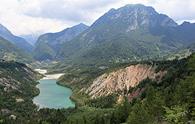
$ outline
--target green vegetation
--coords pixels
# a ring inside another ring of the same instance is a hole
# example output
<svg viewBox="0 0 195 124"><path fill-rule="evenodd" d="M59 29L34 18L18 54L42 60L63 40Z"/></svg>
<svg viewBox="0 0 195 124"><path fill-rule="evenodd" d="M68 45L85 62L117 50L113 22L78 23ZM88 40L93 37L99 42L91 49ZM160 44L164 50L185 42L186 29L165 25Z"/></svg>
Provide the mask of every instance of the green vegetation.
<svg viewBox="0 0 195 124"><path fill-rule="evenodd" d="M123 62L136 61L140 61L153 59L154 60L160 60L166 56L175 52L179 49L183 49L189 46L194 43L195 37L193 33L195 30L195 25L190 23L185 23L181 25L177 25L176 22L167 16L166 15L157 13L152 7L141 5L129 5L116 9L112 9L106 13L97 20L85 31L70 41L62 44L60 49L56 55L56 58L63 60L63 63L71 63L85 65L94 64L102 64ZM149 22L147 23L141 23L143 22Z"/></svg>
<svg viewBox="0 0 195 124"><path fill-rule="evenodd" d="M29 52L33 49L23 39L13 36L7 29L0 25L11 37L7 37L8 41L0 37L0 57L10 62L0 60L0 124L94 124L119 124L123 123L128 124L178 124L195 123L195 53L188 57L191 53L188 49L190 44L190 49L194 50L195 30L195 24L185 23L178 25L170 18L165 15L157 13L152 7L147 7L143 5L128 5L118 9L112 9L97 20L88 28L82 24L77 28L73 30L73 27L62 31L63 32L45 34L39 38L33 56L36 60L57 60L50 65L49 73L62 72L66 74L59 80L58 84L72 88L73 92L71 99L76 102L76 107L67 109L39 109L33 104L32 100L39 92L36 87L37 81L41 76L22 63L14 62L15 61L31 63L33 59L20 49ZM143 81L137 86L127 91L117 92L108 96L103 96L92 100L85 92L85 88L89 86L94 79L103 74L111 72L137 63L155 65L157 72L161 70L167 72L160 82L148 79ZM134 99L130 96L138 90L141 91ZM35 62L30 66L35 67L39 67L41 63ZM170 61L161 60L170 56ZM44 65L45 68L51 63L48 61ZM157 61L150 61L155 59ZM173 60L175 58L178 60Z"/></svg>
<svg viewBox="0 0 195 124"><path fill-rule="evenodd" d="M136 124L141 123L162 123L166 121L170 123L186 123L190 121L194 120L194 104L195 78L195 72L194 63L195 55L193 55L189 58L184 60L178 61L173 61L171 65L172 66L169 66L167 75L164 77L162 81L158 84L154 82L148 83L144 86L146 89L144 93L142 95L140 99L136 99L133 105L128 118L128 123ZM169 64L170 63L165 63L159 68L163 68Z"/></svg>
<svg viewBox="0 0 195 124"><path fill-rule="evenodd" d="M40 61L49 59L53 59L53 58L55 55L54 50L53 50L48 46L50 45L48 45L43 42L44 43L41 42L39 43L37 43L38 48L37 46L36 49L34 51L34 57L36 60L40 60Z"/></svg>
<svg viewBox="0 0 195 124"><path fill-rule="evenodd" d="M8 60L8 61L12 60L14 61L23 62L27 63L32 62L33 59L26 53L24 52L13 44L1 37L0 38L0 55L1 59Z"/></svg>
<svg viewBox="0 0 195 124"><path fill-rule="evenodd" d="M75 37L88 28L89 27L85 25L81 23L81 24L74 26L70 28L65 29L62 31L55 33L50 33L44 34L39 37L37 42L36 43L34 51L34 58L37 60L42 61L47 60L51 60L55 59L56 55L59 51L61 48L62 43L68 42L69 41Z"/></svg>
<svg viewBox="0 0 195 124"><path fill-rule="evenodd" d="M136 64L132 63L119 64L114 66L110 66L103 69L98 68L91 70L93 68L81 68L83 69L76 68L75 70L68 68L73 74L69 73L68 75L80 75L81 80L74 78L77 76L72 76L66 80L63 77L60 81L62 85L66 85L71 87L75 93L75 100L80 100L82 103L76 106L76 108L70 109L62 109L58 110L50 109L42 109L38 111L36 106L32 104L32 97L38 93L32 88L37 84L32 82L30 87L24 83L21 88L23 87L22 93L15 91L5 95L2 85L1 88L1 95L0 100L1 110L5 108L11 110L11 114L16 115L16 120L11 119L9 114L0 114L0 123L29 123L52 124L60 123L65 124L119 124L121 123L138 124L142 123L147 124L168 123L172 124L178 123L183 124L189 122L193 122L195 118L195 97L194 99L195 93L195 53L186 59L170 61L148 62L143 62L141 63L154 64L159 67L155 71L162 70L166 70L167 73L160 82L156 82L148 79L143 81L136 87L131 89L124 94L123 95L124 100L120 103L117 102L118 96L115 94L95 99L91 99L85 94L79 91L83 87L87 86L93 78L104 73L116 70L120 68L124 68L130 64ZM0 66L6 68L6 75L11 75L9 69L12 70L16 67L25 66L19 63L11 63L10 65L4 62ZM139 88L144 88L144 92L137 97L132 100L128 99L128 95ZM17 103L14 96L19 96L23 98L25 102ZM76 88L78 82L76 81L82 81ZM12 75L12 77L16 77L20 75ZM90 72L95 72L93 73L90 76ZM17 72L13 74L20 74ZM71 81L74 79L75 82ZM88 81L87 83L84 81Z"/></svg>
<svg viewBox="0 0 195 124"><path fill-rule="evenodd" d="M0 25L0 38L1 36L4 40L5 39L10 43L24 52L30 53L31 51L32 53L33 46L29 44L26 40L20 37L16 36L9 31L6 27L1 24Z"/></svg>
<svg viewBox="0 0 195 124"><path fill-rule="evenodd" d="M165 113L166 111L165 118L169 123L175 123L179 124L180 123L181 124L187 121L186 114L187 113L186 108L182 108L181 106L175 106L170 108L166 107L165 108Z"/></svg>
<svg viewBox="0 0 195 124"><path fill-rule="evenodd" d="M144 123L148 124L155 123L186 123L194 120L195 110L194 102L195 80L195 53L188 58L180 60L168 61L164 61L154 62L150 64L155 64L159 67L155 71L161 70L165 70L168 72L161 82L158 83L147 79L140 84L136 87L127 92L128 95L138 88L144 88L145 90L141 95L141 96L137 98L130 102L128 102L128 96L126 101L123 103L129 109L124 109L122 105L117 105L116 101L117 95L116 97L112 96L105 97L101 97L97 99L88 100L86 99L84 103L86 107L83 111L83 108L78 108L81 112L76 111L76 113L72 113L68 118L69 122L77 124L78 123L87 123L89 120L92 124L98 123L109 124L120 123L124 123L137 124ZM104 111L104 114L108 115L107 120L105 121L100 121L105 119L104 118L101 113L100 115L100 110ZM117 111L121 111L121 113L126 113L125 116L120 117ZM75 86L70 83L70 86ZM87 85L83 84L84 88ZM98 119L96 122L94 118ZM81 94L81 96L77 95L82 99ZM114 119L111 117L114 116Z"/></svg>
<svg viewBox="0 0 195 124"><path fill-rule="evenodd" d="M32 70L24 64L16 62L11 61L9 62L2 60L0 62L0 111L0 119L4 122L8 123L10 119L11 118L15 116L16 116L18 122L21 122L23 118L27 118L31 116L31 115L37 107L32 103L32 98L39 93L38 89L34 86L38 83L34 81L38 79L42 76L33 71Z"/></svg>

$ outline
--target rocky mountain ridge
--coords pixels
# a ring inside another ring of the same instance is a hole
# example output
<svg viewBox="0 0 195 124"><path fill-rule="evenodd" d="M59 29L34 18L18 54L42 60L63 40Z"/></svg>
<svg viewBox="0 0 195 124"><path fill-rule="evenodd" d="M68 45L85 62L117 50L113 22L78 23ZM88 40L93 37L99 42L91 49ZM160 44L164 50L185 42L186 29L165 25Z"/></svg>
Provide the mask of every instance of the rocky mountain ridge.
<svg viewBox="0 0 195 124"><path fill-rule="evenodd" d="M26 52L32 52L33 47L31 46L33 45L31 45L24 39L20 37L16 36L15 35L10 32L12 31L10 31L4 26L0 24L0 36L7 40L11 43L13 44L22 50L24 50Z"/></svg>
<svg viewBox="0 0 195 124"><path fill-rule="evenodd" d="M47 33L40 36L37 41L35 45L34 54L34 58L41 61L46 60L51 60L56 59L55 57L58 53L61 48L62 50L61 46L62 44L67 42L71 40L75 37L77 36L88 28L88 26L82 23L75 26L68 28L67 28L62 31L54 33Z"/></svg>
<svg viewBox="0 0 195 124"><path fill-rule="evenodd" d="M182 47L187 46L194 42L195 38L193 34L194 28L195 27L192 23L179 25L172 19L166 15L156 12L154 8L138 4L133 5L129 5L122 7L118 9L112 9L106 13L98 19L86 30L78 36L74 38L69 42L63 43L59 52L55 57L66 60L64 61L69 60L73 63L80 64L94 64L99 63L116 62L133 61L153 59L160 58L173 52ZM187 32L189 33L182 33Z"/></svg>
<svg viewBox="0 0 195 124"><path fill-rule="evenodd" d="M21 92L22 92L22 85L28 85L29 82L29 86L30 84L31 86L30 82L37 80L38 76L41 76L36 72L32 70L32 69L28 67L24 64L12 61L8 61L2 60L0 62L0 86L3 87L4 87L4 91L7 92L11 90L11 91L15 90ZM24 82L27 83L27 84L23 84Z"/></svg>
<svg viewBox="0 0 195 124"><path fill-rule="evenodd" d="M12 60L15 61L28 63L28 62L32 61L32 59L27 53L20 49L16 46L0 36L0 55L1 59L7 60L10 61Z"/></svg>

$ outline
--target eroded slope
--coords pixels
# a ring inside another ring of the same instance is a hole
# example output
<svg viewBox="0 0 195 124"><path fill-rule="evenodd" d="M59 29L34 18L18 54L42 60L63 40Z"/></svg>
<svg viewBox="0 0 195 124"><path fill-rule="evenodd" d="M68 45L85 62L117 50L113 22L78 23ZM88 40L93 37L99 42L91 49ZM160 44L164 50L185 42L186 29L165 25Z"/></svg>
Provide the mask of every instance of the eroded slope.
<svg viewBox="0 0 195 124"><path fill-rule="evenodd" d="M151 65L143 64L138 64L136 65L132 65L120 70L113 72L107 74L107 73L104 74L95 79L92 84L86 91L92 98L97 97L104 96L126 90L128 91L129 89L138 85L143 80L148 78L154 80L160 80L162 77L166 72L161 71L157 72L155 72L156 67Z"/></svg>

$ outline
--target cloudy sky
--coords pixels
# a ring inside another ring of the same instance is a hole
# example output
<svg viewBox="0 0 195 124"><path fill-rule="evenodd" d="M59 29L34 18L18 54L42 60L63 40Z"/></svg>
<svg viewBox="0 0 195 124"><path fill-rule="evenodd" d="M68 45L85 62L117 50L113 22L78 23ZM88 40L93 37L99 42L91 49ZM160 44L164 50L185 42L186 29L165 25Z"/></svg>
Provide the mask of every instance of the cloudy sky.
<svg viewBox="0 0 195 124"><path fill-rule="evenodd" d="M118 8L127 4L132 4L139 3L152 6L160 13L163 13L168 15L178 22L182 22L184 20L188 20L195 23L195 0L0 0L0 23L4 25L16 35L27 35L32 33L36 33L55 32L82 22L88 25L92 24L94 21L111 8Z"/></svg>

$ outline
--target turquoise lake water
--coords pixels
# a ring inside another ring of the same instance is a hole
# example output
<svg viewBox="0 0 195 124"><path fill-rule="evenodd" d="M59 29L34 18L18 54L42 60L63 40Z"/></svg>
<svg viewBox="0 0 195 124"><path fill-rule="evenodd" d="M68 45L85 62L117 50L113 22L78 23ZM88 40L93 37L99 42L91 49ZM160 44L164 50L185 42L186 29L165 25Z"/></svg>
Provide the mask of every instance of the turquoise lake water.
<svg viewBox="0 0 195 124"><path fill-rule="evenodd" d="M43 79L41 80L40 80L38 85L36 86L39 88L40 92L40 94L33 99L33 102L41 108L52 108L57 109L64 108L75 107L75 105L73 101L71 101L69 97L70 97L72 93L71 89L61 86L57 84L56 83L56 79Z"/></svg>

